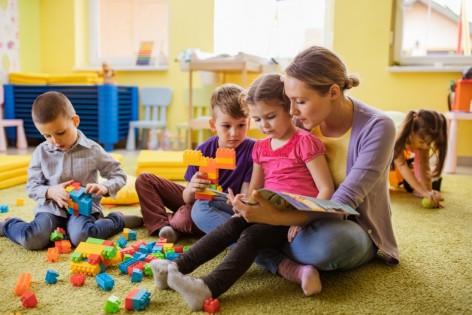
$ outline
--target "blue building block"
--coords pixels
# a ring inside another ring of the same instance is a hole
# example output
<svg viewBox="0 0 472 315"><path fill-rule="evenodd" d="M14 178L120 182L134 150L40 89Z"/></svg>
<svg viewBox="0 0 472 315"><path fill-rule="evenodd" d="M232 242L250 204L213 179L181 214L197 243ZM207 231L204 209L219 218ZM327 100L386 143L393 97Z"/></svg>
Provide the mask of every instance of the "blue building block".
<svg viewBox="0 0 472 315"><path fill-rule="evenodd" d="M59 275L60 274L56 271L51 269L48 269L46 274L45 281L50 284L54 284L57 283L57 278Z"/></svg>
<svg viewBox="0 0 472 315"><path fill-rule="evenodd" d="M130 230L128 236L128 240L135 240L137 239L137 235L136 231L132 230Z"/></svg>
<svg viewBox="0 0 472 315"><path fill-rule="evenodd" d="M92 195L89 193L85 193L85 187L80 187L80 189L78 190L74 190L70 191L69 195L73 202L77 203L78 207L78 213L85 216L89 216L91 214L92 210L92 203L93 205ZM69 208L69 213L74 214L74 210Z"/></svg>
<svg viewBox="0 0 472 315"><path fill-rule="evenodd" d="M145 309L148 305L150 301L150 292L146 290L142 289L138 289L136 288L131 291L125 299L125 309L128 310L135 310L140 311Z"/></svg>
<svg viewBox="0 0 472 315"><path fill-rule="evenodd" d="M133 268L133 269L131 277L131 282L141 282L143 277L143 271L137 268Z"/></svg>
<svg viewBox="0 0 472 315"><path fill-rule="evenodd" d="M96 279L97 285L105 291L108 291L112 289L114 285L114 280L111 276L106 273L103 272L96 275Z"/></svg>
<svg viewBox="0 0 472 315"><path fill-rule="evenodd" d="M125 237L123 236L121 236L118 240L117 242L120 246L121 248L125 248L128 242L127 241Z"/></svg>
<svg viewBox="0 0 472 315"><path fill-rule="evenodd" d="M7 213L9 210L9 206L5 204L1 204L0 207L0 213Z"/></svg>

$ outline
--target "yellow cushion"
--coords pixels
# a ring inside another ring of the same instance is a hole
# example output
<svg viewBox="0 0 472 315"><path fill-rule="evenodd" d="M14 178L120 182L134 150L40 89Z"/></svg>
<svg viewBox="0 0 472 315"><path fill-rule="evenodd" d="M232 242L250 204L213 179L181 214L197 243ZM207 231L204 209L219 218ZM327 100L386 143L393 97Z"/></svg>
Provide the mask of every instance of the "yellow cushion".
<svg viewBox="0 0 472 315"><path fill-rule="evenodd" d="M143 172L148 172L167 179L174 180L184 180L184 175L187 168L183 163L183 151L166 151L146 150L142 150L138 156L136 174L138 175Z"/></svg>
<svg viewBox="0 0 472 315"><path fill-rule="evenodd" d="M0 155L0 189L18 185L26 183L27 179L27 170L31 157L28 155Z"/></svg>
<svg viewBox="0 0 472 315"><path fill-rule="evenodd" d="M136 177L131 175L127 175L127 182L125 186L118 191L116 199L109 197L103 197L101 200L101 204L106 205L126 205L135 204L139 203L139 199L135 187ZM106 180L100 177L99 182L105 181Z"/></svg>
<svg viewBox="0 0 472 315"><path fill-rule="evenodd" d="M27 168L29 165L29 161L30 163L31 156L27 155L0 155L0 173L5 171L9 171L13 169L20 168Z"/></svg>

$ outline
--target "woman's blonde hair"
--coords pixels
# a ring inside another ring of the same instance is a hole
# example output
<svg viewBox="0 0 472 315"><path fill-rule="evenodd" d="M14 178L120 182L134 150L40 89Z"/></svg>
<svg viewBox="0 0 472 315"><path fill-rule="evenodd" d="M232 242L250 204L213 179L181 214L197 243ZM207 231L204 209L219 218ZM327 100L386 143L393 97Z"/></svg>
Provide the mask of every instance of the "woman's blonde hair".
<svg viewBox="0 0 472 315"><path fill-rule="evenodd" d="M347 75L346 67L342 60L333 52L323 47L317 46L312 46L299 53L286 69L285 72L287 76L294 78L305 83L308 87L317 91L322 95L325 95L333 84L337 84L342 91L358 86L360 82L358 78L354 75Z"/></svg>

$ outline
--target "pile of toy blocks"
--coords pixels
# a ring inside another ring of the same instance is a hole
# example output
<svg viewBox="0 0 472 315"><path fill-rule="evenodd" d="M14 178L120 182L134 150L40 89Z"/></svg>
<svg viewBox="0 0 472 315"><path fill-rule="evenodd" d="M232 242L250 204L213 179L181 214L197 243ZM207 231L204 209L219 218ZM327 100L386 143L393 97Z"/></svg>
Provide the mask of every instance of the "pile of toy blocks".
<svg viewBox="0 0 472 315"><path fill-rule="evenodd" d="M183 151L164 151L142 150L139 155L137 161L137 165L136 176L143 172L151 173L170 180L184 180L184 176L187 166L183 162Z"/></svg>
<svg viewBox="0 0 472 315"><path fill-rule="evenodd" d="M27 169L30 162L31 156L17 155L0 155L0 189L22 184L27 183Z"/></svg>

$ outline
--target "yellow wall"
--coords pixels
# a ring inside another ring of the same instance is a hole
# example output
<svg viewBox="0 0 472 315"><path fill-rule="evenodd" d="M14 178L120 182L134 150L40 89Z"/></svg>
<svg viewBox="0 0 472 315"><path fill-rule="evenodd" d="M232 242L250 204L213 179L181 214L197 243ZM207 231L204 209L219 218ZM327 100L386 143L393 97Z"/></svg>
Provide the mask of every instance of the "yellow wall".
<svg viewBox="0 0 472 315"><path fill-rule="evenodd" d="M356 0L335 0L334 37L333 48L344 60L350 73L359 75L361 82L359 86L351 90L350 95L366 102L371 105L384 110L392 110L407 111L413 109L434 109L441 112L447 111L447 93L450 80L458 79L462 73L393 73L388 71L390 36L393 0ZM472 121L460 122L459 130L458 151L458 156L472 156L472 147L470 137L472 133Z"/></svg>
<svg viewBox="0 0 472 315"><path fill-rule="evenodd" d="M350 91L351 95L375 107L385 110L395 110L406 111L411 109L428 108L443 112L447 109L446 98L449 81L459 78L460 73L393 73L388 71L390 46L393 0L335 0L335 7L333 48L344 60L350 73L357 74L361 80L361 85ZM86 18L86 0L19 0L21 62L22 72L71 72L77 59L80 63L86 60L87 49ZM144 86L155 85L167 85L174 89L175 95L169 117L170 129L174 128L176 122L184 121L187 116L187 109L183 100L183 93L188 84L188 73L180 70L178 63L172 61L182 51L187 48L199 48L204 51L213 51L213 0L170 0L170 62L168 71L136 72L118 72L115 79L119 84ZM467 136L472 133L472 122L461 122L458 146L458 155L463 156L472 156L472 147ZM78 38L75 32L76 26L80 30ZM229 76L239 85L239 79ZM198 82L198 74L195 74L194 82ZM75 45L80 48L77 55Z"/></svg>

